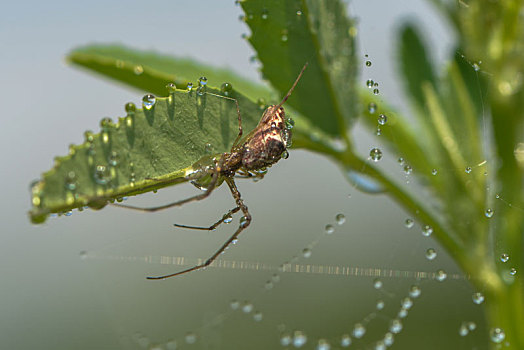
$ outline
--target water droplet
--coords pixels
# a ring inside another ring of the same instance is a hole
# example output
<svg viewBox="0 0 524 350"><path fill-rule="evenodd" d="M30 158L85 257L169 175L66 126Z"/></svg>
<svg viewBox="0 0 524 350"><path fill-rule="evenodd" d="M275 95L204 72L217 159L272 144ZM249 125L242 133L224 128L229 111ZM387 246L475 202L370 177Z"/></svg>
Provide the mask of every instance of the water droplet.
<svg viewBox="0 0 524 350"><path fill-rule="evenodd" d="M136 65L135 67L134 65L133 71L135 75L140 75L144 72L144 68L140 65Z"/></svg>
<svg viewBox="0 0 524 350"><path fill-rule="evenodd" d="M151 94L148 94L143 96L142 103L144 109L149 110L153 107L156 101L156 100L155 96Z"/></svg>
<svg viewBox="0 0 524 350"><path fill-rule="evenodd" d="M382 300L378 300L376 304L376 309L378 310L382 310L385 306L385 302Z"/></svg>
<svg viewBox="0 0 524 350"><path fill-rule="evenodd" d="M405 165L404 168L404 172L407 176L408 175L412 173L412 167L409 165Z"/></svg>
<svg viewBox="0 0 524 350"><path fill-rule="evenodd" d="M402 166L403 166L405 161L403 157L399 157L398 159L398 163Z"/></svg>
<svg viewBox="0 0 524 350"><path fill-rule="evenodd" d="M288 33L287 29L283 29L285 30L282 30L281 35L281 41L283 42L287 42L288 40Z"/></svg>
<svg viewBox="0 0 524 350"><path fill-rule="evenodd" d="M125 111L128 115L133 114L135 113L136 109L135 103L129 102L125 104Z"/></svg>
<svg viewBox="0 0 524 350"><path fill-rule="evenodd" d="M281 158L284 159L288 159L289 157L289 152L286 150L284 150L281 155Z"/></svg>
<svg viewBox="0 0 524 350"><path fill-rule="evenodd" d="M192 332L187 332L185 336L185 340L187 344L193 344L195 343L197 339L196 334Z"/></svg>
<svg viewBox="0 0 524 350"><path fill-rule="evenodd" d="M334 233L335 229L334 229L333 225L329 224L325 226L325 232L326 234L330 234Z"/></svg>
<svg viewBox="0 0 524 350"><path fill-rule="evenodd" d="M382 340L380 340L375 343L374 350L386 350L386 346Z"/></svg>
<svg viewBox="0 0 524 350"><path fill-rule="evenodd" d="M260 322L260 320L261 322L263 318L263 314L260 311L256 311L253 316L254 321Z"/></svg>
<svg viewBox="0 0 524 350"><path fill-rule="evenodd" d="M391 333L396 334L400 333L403 327L402 322L398 319L393 319L390 323L389 330Z"/></svg>
<svg viewBox="0 0 524 350"><path fill-rule="evenodd" d="M263 20L267 20L268 18L268 10L266 9L262 9L261 17Z"/></svg>
<svg viewBox="0 0 524 350"><path fill-rule="evenodd" d="M174 94L176 90L176 84L172 82L171 82L167 84L166 87L167 90L170 95Z"/></svg>
<svg viewBox="0 0 524 350"><path fill-rule="evenodd" d="M340 341L340 345L343 347L348 347L350 346L352 342L351 337L347 334L343 334Z"/></svg>
<svg viewBox="0 0 524 350"><path fill-rule="evenodd" d="M87 259L88 255L88 252L84 250L82 252L81 250L79 254L81 259L83 260Z"/></svg>
<svg viewBox="0 0 524 350"><path fill-rule="evenodd" d="M372 79L368 79L366 82L366 86L369 88L372 88L374 85L374 81Z"/></svg>
<svg viewBox="0 0 524 350"><path fill-rule="evenodd" d="M505 337L505 333L503 329L499 328L492 328L490 331L490 338L492 342L497 343L502 343L503 340L504 342Z"/></svg>
<svg viewBox="0 0 524 350"><path fill-rule="evenodd" d="M428 260L433 260L437 257L437 253L435 249L433 248L428 248L425 255Z"/></svg>
<svg viewBox="0 0 524 350"><path fill-rule="evenodd" d="M506 262L509 260L509 255L505 253L503 253L500 258L501 261L505 263Z"/></svg>
<svg viewBox="0 0 524 350"><path fill-rule="evenodd" d="M487 218L491 218L493 216L494 212L491 208L489 208L485 210L485 215Z"/></svg>
<svg viewBox="0 0 524 350"><path fill-rule="evenodd" d="M432 169L432 173L431 171L432 175L435 175L433 176L437 175L438 172L437 169Z"/></svg>
<svg viewBox="0 0 524 350"><path fill-rule="evenodd" d="M166 350L176 350L177 348L177 344L175 340L169 340L166 344Z"/></svg>
<svg viewBox="0 0 524 350"><path fill-rule="evenodd" d="M103 165L98 165L95 167L94 178L96 182L97 183L101 185L107 185L111 180L111 174L110 169Z"/></svg>
<svg viewBox="0 0 524 350"><path fill-rule="evenodd" d="M200 77L199 79L198 86L196 91L198 96L203 96L206 90L207 80L207 78L205 77Z"/></svg>
<svg viewBox="0 0 524 350"><path fill-rule="evenodd" d="M346 221L346 219L345 215L340 213L341 214L337 214L335 218L337 224L339 225L343 225Z"/></svg>
<svg viewBox="0 0 524 350"><path fill-rule="evenodd" d="M436 273L435 278L437 281L442 282L446 280L447 278L447 273L442 269L438 269Z"/></svg>
<svg viewBox="0 0 524 350"><path fill-rule="evenodd" d="M380 160L382 158L382 154L381 150L377 148L373 148L372 150L371 148L370 155L371 159L376 162Z"/></svg>
<svg viewBox="0 0 524 350"><path fill-rule="evenodd" d="M288 116L286 119L286 128L288 129L292 129L295 125L295 120Z"/></svg>
<svg viewBox="0 0 524 350"><path fill-rule="evenodd" d="M483 303L485 299L484 295L480 292L476 292L472 294L472 299L475 304L481 304Z"/></svg>
<svg viewBox="0 0 524 350"><path fill-rule="evenodd" d="M370 102L368 105L368 111L370 114L374 114L375 113L377 109L377 105L373 102Z"/></svg>
<svg viewBox="0 0 524 350"><path fill-rule="evenodd" d="M108 161L109 165L114 166L118 165L119 160L119 156L117 152L116 151L112 151L109 156L108 159Z"/></svg>
<svg viewBox="0 0 524 350"><path fill-rule="evenodd" d="M213 147L211 143L206 143L204 147L205 148L205 152L209 154L213 152Z"/></svg>
<svg viewBox="0 0 524 350"><path fill-rule="evenodd" d="M272 289L274 285L273 285L272 281L266 281L265 286L264 286L266 290L268 290Z"/></svg>
<svg viewBox="0 0 524 350"><path fill-rule="evenodd" d="M369 67L373 64L372 63L370 60L366 60L368 61L365 61L365 65L368 67Z"/></svg>
<svg viewBox="0 0 524 350"><path fill-rule="evenodd" d="M297 16L301 16L302 15L302 11L301 10L297 10L296 13Z"/></svg>
<svg viewBox="0 0 524 350"><path fill-rule="evenodd" d="M188 82L187 85L187 90L190 92L192 92L193 87L193 83L192 82Z"/></svg>
<svg viewBox="0 0 524 350"><path fill-rule="evenodd" d="M250 303L246 301L242 307L242 311L245 313L251 313L249 312L253 311L253 304Z"/></svg>
<svg viewBox="0 0 524 350"><path fill-rule="evenodd" d="M301 331L298 331L298 330L294 332L293 337L293 345L295 348L299 348L306 344L307 342L307 338L306 334Z"/></svg>
<svg viewBox="0 0 524 350"><path fill-rule="evenodd" d="M465 168L465 172L468 174L471 173L472 169L472 168L468 166L468 167Z"/></svg>
<svg viewBox="0 0 524 350"><path fill-rule="evenodd" d="M517 273L517 269L515 268L511 268L509 271L509 272L511 276L515 276Z"/></svg>
<svg viewBox="0 0 524 350"><path fill-rule="evenodd" d="M380 125L385 125L387 122L387 116L383 114L381 114L378 116L378 120L377 120Z"/></svg>
<svg viewBox="0 0 524 350"><path fill-rule="evenodd" d="M249 224L249 220L244 216L242 216L239 221L240 227L244 228L248 226Z"/></svg>
<svg viewBox="0 0 524 350"><path fill-rule="evenodd" d="M383 283L380 279L376 278L373 282L373 285L375 289L381 289L383 287Z"/></svg>
<svg viewBox="0 0 524 350"><path fill-rule="evenodd" d="M462 336L466 336L469 332L468 328L467 328L466 324L462 323L459 329L459 335Z"/></svg>
<svg viewBox="0 0 524 350"><path fill-rule="evenodd" d="M384 335L384 344L389 347L394 344L394 337L392 333L388 332Z"/></svg>
<svg viewBox="0 0 524 350"><path fill-rule="evenodd" d="M421 294L421 290L419 286L415 285L412 285L410 288L409 293L410 297L414 298L418 298Z"/></svg>
<svg viewBox="0 0 524 350"><path fill-rule="evenodd" d="M476 323L471 321L469 322L467 322L467 326L470 331L474 331L476 328Z"/></svg>
<svg viewBox="0 0 524 350"><path fill-rule="evenodd" d="M427 225L424 225L422 231L422 235L427 237L431 235L433 232L433 228L431 226Z"/></svg>
<svg viewBox="0 0 524 350"><path fill-rule="evenodd" d="M71 171L67 173L65 180L65 185L66 189L72 191L76 190L77 186L77 182L76 181L77 177L75 172L73 171Z"/></svg>
<svg viewBox="0 0 524 350"><path fill-rule="evenodd" d="M281 335L280 342L282 346L287 346L291 344L292 340L291 335L287 333L285 333Z"/></svg>
<svg viewBox="0 0 524 350"><path fill-rule="evenodd" d="M311 249L307 248L304 248L306 249L303 249L302 254L304 258L308 258L311 257L312 253Z"/></svg>
<svg viewBox="0 0 524 350"><path fill-rule="evenodd" d="M278 283L280 280L280 276L277 274L273 274L271 278L273 279L271 280L275 283Z"/></svg>
<svg viewBox="0 0 524 350"><path fill-rule="evenodd" d="M112 122L111 118L107 117L101 119L100 124L101 129L104 131L108 131L112 124Z"/></svg>
<svg viewBox="0 0 524 350"><path fill-rule="evenodd" d="M381 128L379 127L378 126L375 133L377 136L381 136Z"/></svg>
<svg viewBox="0 0 524 350"><path fill-rule="evenodd" d="M319 339L317 345L316 350L330 350L331 348L329 342L325 339Z"/></svg>
<svg viewBox="0 0 524 350"><path fill-rule="evenodd" d="M414 225L414 220L410 218L409 218L405 220L405 227L409 229L413 227Z"/></svg>
<svg viewBox="0 0 524 350"><path fill-rule="evenodd" d="M231 309L236 310L239 308L240 304L238 300L232 300L230 303L230 305Z"/></svg>
<svg viewBox="0 0 524 350"><path fill-rule="evenodd" d="M366 331L366 328L360 323L356 323L358 324L355 324L352 332L353 336L358 339L363 337Z"/></svg>
<svg viewBox="0 0 524 350"><path fill-rule="evenodd" d="M228 96L232 93L233 89L232 84L226 82L221 85L221 90L225 96Z"/></svg>
<svg viewBox="0 0 524 350"><path fill-rule="evenodd" d="M401 305L403 309L409 310L413 305L413 300L411 298L407 297L401 300Z"/></svg>

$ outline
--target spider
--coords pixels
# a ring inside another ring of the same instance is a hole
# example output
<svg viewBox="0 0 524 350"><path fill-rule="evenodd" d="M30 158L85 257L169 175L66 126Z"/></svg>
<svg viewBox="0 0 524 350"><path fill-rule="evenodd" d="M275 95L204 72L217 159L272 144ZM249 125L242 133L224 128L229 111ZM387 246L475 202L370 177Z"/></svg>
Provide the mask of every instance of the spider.
<svg viewBox="0 0 524 350"><path fill-rule="evenodd" d="M193 185L205 191L200 194L185 199L160 206L145 208L120 204L113 204L120 207L148 212L152 212L177 206L207 198L215 188L226 182L236 203L236 207L228 211L220 220L208 227L203 227L173 224L177 227L200 230L213 230L221 224L230 220L231 216L240 210L243 214L237 229L227 241L210 257L204 262L190 268L171 274L146 278L150 280L160 280L184 274L207 267L237 239L241 232L251 224L252 217L248 210L234 181L234 177L261 179L267 171L267 168L278 162L281 158L287 158L287 146L291 141L290 119L286 117L282 105L286 102L298 83L308 64L306 62L289 91L278 105L271 105L265 110L256 128L243 138L242 120L237 99L218 95L214 95L235 101L237 110L239 132L230 151L219 155L205 157L193 165L194 171L186 177Z"/></svg>

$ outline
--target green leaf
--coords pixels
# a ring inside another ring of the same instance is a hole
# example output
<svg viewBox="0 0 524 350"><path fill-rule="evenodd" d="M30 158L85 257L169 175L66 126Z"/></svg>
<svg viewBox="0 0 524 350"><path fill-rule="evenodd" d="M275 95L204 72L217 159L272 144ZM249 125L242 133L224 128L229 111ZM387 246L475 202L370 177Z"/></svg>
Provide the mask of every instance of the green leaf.
<svg viewBox="0 0 524 350"><path fill-rule="evenodd" d="M408 96L413 102L419 110L424 110L425 102L425 98L421 88L424 83L429 82L436 90L436 79L433 68L427 56L425 47L415 27L410 24L406 24L400 31L400 50L399 54L400 58L399 62L400 66L399 70L403 73L406 92Z"/></svg>
<svg viewBox="0 0 524 350"><path fill-rule="evenodd" d="M86 206L101 208L110 201L123 197L150 191L187 180L184 176L193 171L198 170L201 165L195 164L204 157L229 151L238 133L238 121L235 101L218 96L207 94L201 96L196 92L176 90L167 98L158 98L151 109L139 109L114 123L106 118L101 121L101 132L95 135L86 131L86 142L78 146L72 146L68 156L56 158L54 168L43 174L42 179L32 186L32 199L33 207L30 213L33 223L43 222L50 213L61 213ZM246 133L255 127L261 115L261 111L259 106L240 94L232 91L229 96L238 99L242 115L243 127ZM209 88L208 92L219 93Z"/></svg>
<svg viewBox="0 0 524 350"><path fill-rule="evenodd" d="M243 78L228 70L220 69L200 63L195 60L164 56L154 52L137 50L117 45L90 45L76 49L68 56L68 60L74 64L118 81L124 84L140 89L145 92L151 92L159 96L166 96L167 92L165 88L167 83L174 82L179 87L185 87L189 81L188 77L197 78L204 75L208 78L209 85L218 82L226 81L232 84L236 91L242 91L242 94L255 101L262 97L263 103L258 102L260 116L266 106L266 102L275 93L266 87ZM331 152L334 141L329 135L310 123L292 110L291 116L295 119L296 125L293 131L293 148L305 148L319 152Z"/></svg>
<svg viewBox="0 0 524 350"><path fill-rule="evenodd" d="M263 1L248 0L241 2L245 15L245 20L251 30L249 41L257 52L257 56L263 66L262 73L282 95L286 93L305 63L310 62L306 72L288 103L303 116L309 119L311 124L332 136L340 136L345 134L347 127L356 117L357 99L355 91L355 83L357 72L354 38L350 34L355 32L352 23L346 16L344 4L340 1L321 1L317 0L299 1L281 1L275 0Z"/></svg>
<svg viewBox="0 0 524 350"><path fill-rule="evenodd" d="M133 49L120 45L88 45L74 50L68 55L67 60L73 64L90 70L146 92L150 92L159 96L168 96L165 87L167 83L174 82L178 88L185 88L188 82L195 84L201 76L205 76L208 80L210 86L219 86L225 82L232 84L235 89L255 101L259 98L268 99L272 94L270 89L265 86L257 84L239 76L229 69L223 69L203 64L194 59L173 57L162 55L156 52Z"/></svg>

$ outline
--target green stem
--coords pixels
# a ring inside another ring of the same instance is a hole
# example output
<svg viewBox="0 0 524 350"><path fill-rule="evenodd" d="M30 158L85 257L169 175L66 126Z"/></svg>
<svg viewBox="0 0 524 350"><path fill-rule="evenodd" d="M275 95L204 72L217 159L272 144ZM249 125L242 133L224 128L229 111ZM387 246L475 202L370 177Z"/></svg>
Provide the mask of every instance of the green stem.
<svg viewBox="0 0 524 350"><path fill-rule="evenodd" d="M520 279L516 279L512 285L504 285L500 288L486 294L486 308L490 331L490 338L492 342L492 349L499 349L498 344L502 344L504 349L511 350L519 350L524 349L524 289ZM500 343L493 342L496 328L500 328L504 333L504 340Z"/></svg>

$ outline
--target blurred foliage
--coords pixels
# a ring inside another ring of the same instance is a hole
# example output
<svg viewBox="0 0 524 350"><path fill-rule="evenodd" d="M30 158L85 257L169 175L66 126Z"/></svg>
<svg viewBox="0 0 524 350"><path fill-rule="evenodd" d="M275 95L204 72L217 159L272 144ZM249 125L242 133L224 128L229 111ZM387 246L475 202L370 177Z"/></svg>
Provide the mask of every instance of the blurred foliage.
<svg viewBox="0 0 524 350"><path fill-rule="evenodd" d="M412 107L412 116L403 116L368 91L357 87L356 24L346 14L346 5L341 1L300 0L286 1L269 0L265 1L246 0L240 2L245 13L243 18L251 31L248 41L256 51L263 75L274 91L241 78L229 71L208 67L190 59L170 58L113 45L94 45L75 50L69 57L70 62L144 91L165 95L164 85L169 82L185 87L190 80L204 74L216 84L226 81L233 84L245 125L254 126L267 99L276 100L286 92L306 61L310 65L288 103L296 113L295 145L330 157L343 168L370 178L423 224L431 227L435 236L471 279L476 288L485 295L486 316L492 331L499 327L505 334L505 349L524 349L524 290L521 276L524 266L522 183L524 163L523 125L524 107L523 73L524 69L524 26L522 1L459 1L429 0L455 30L457 39L455 52L443 67L435 67L431 60L431 53L417 26L406 22L398 32L398 65L406 95ZM177 104L184 113L175 108L175 117L188 135L178 134L169 113L169 99L159 99L155 108L153 128L135 139L135 148L129 145L124 126L109 129L120 138L113 146L121 155L122 167L129 167L129 153L143 160L135 166L142 180L150 176L174 179L205 154L205 143L211 141L217 145L216 152L224 152L230 145L222 136L235 134L235 116L230 114L232 103L211 95L206 97L203 120L197 97L182 91L176 91ZM381 137L392 151L403 157L417 179L431 192L435 206L387 176L355 152L350 135L351 126L358 117L372 131L376 130L378 113L387 115L388 123L382 127ZM68 196L63 184L71 170L77 173L91 193L97 193L97 185L88 166L88 144L72 148L82 165L75 164L74 155L58 159L57 166L33 188L42 192L32 212L41 214L70 208L56 203L66 203ZM133 191L127 192L129 172L116 171L117 189L94 196L105 200L152 189L146 181ZM136 110L136 130L147 129L148 111ZM102 136L96 135L94 145L105 157L92 161L93 165L107 161ZM502 252L511 256L512 266L505 265L499 258ZM167 135L156 147L154 139Z"/></svg>

